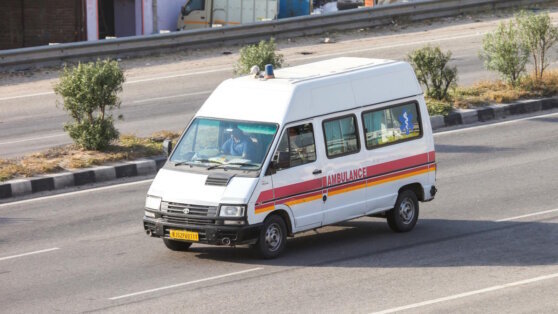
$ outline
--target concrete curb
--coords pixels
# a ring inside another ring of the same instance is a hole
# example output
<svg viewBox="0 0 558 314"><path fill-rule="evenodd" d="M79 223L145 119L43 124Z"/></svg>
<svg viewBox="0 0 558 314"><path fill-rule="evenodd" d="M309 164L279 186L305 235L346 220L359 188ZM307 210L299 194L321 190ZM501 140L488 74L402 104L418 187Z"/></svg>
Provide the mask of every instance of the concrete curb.
<svg viewBox="0 0 558 314"><path fill-rule="evenodd" d="M522 100L514 103L494 105L484 107L477 109L465 109L457 110L445 116L431 116L431 123L433 131L444 127L469 124L503 118L512 115L523 114L552 109L558 109L558 97L552 97L550 98L528 100Z"/></svg>
<svg viewBox="0 0 558 314"><path fill-rule="evenodd" d="M159 169L163 167L167 159L166 157L154 157L106 166L102 166L68 172L53 174L30 178L11 180L0 184L0 199L4 199L41 192L56 190L88 184L109 181L129 177L142 176L156 174Z"/></svg>

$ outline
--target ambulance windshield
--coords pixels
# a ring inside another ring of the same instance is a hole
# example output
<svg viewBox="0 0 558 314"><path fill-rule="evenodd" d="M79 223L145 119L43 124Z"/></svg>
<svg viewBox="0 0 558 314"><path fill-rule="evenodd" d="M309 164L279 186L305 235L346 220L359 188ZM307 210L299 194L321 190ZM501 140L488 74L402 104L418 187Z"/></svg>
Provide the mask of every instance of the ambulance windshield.
<svg viewBox="0 0 558 314"><path fill-rule="evenodd" d="M243 122L227 120L200 118L196 118L191 124L185 134L181 139L170 158L175 166L183 165L200 166L210 169L219 168L230 168L246 170L259 170L261 166L277 131L277 125L271 123L249 122Z"/></svg>

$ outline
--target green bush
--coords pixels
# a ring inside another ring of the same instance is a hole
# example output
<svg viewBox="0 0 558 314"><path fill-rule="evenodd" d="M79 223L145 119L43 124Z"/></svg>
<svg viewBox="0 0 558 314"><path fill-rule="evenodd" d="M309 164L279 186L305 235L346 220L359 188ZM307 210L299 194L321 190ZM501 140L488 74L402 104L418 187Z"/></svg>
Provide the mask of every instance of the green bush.
<svg viewBox="0 0 558 314"><path fill-rule="evenodd" d="M516 17L516 22L518 26L519 34L522 42L529 51L533 59L535 74L535 78L542 79L544 70L549 66L548 54L550 49L558 40L558 27L554 26L553 25L548 12L540 14L535 14L531 12L521 11Z"/></svg>
<svg viewBox="0 0 558 314"><path fill-rule="evenodd" d="M431 99L427 99L426 102L428 111L430 116L437 115L442 115L444 116L450 113L453 109L453 108L452 104L446 101L443 101Z"/></svg>
<svg viewBox="0 0 558 314"><path fill-rule="evenodd" d="M444 54L439 47L427 46L413 51L406 57L413 67L420 83L426 87L426 93L428 97L439 100L448 99L448 89L456 86L457 78L457 67L450 67L448 64L451 59L451 50Z"/></svg>
<svg viewBox="0 0 558 314"><path fill-rule="evenodd" d="M274 68L280 68L283 63L283 55L276 53L276 45L274 39L272 38L268 41L261 41L256 45L251 45L241 48L240 53L240 58L234 67L234 72L237 74L249 74L252 66L256 65L263 71L266 64L272 64Z"/></svg>
<svg viewBox="0 0 558 314"><path fill-rule="evenodd" d="M486 35L483 39L483 49L480 55L484 61L485 67L489 70L499 72L503 80L517 87L521 78L525 71L529 53L527 47L521 42L518 29L512 20L507 24L503 22L499 24L497 30Z"/></svg>
<svg viewBox="0 0 558 314"><path fill-rule="evenodd" d="M118 132L114 126L110 111L120 106L120 101L117 95L122 89L122 85L125 79L123 72L116 61L105 60L83 64L81 63L76 67L64 68L59 82L54 87L55 92L63 97L63 109L68 112L73 121L65 124L64 128L77 145L86 149L102 150L107 147L110 142L118 138Z"/></svg>

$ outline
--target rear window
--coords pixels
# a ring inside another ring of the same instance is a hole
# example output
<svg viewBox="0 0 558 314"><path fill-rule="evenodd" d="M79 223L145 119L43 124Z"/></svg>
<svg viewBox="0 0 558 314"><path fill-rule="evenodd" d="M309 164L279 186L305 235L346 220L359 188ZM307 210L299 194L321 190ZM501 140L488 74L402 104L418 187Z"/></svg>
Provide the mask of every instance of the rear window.
<svg viewBox="0 0 558 314"><path fill-rule="evenodd" d="M420 123L420 118L418 112L418 103L414 102L366 112L362 114L363 123L366 145L367 150L383 146L414 139L422 137L422 127Z"/></svg>

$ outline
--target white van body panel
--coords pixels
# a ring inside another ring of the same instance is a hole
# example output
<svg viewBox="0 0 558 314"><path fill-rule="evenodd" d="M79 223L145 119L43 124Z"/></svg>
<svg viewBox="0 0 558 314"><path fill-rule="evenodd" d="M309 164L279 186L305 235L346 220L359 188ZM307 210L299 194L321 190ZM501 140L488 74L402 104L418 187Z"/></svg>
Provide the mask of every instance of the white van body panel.
<svg viewBox="0 0 558 314"><path fill-rule="evenodd" d="M148 194L160 197L165 201L184 204L191 204L209 206L217 206L220 204L247 204L258 181L258 178L251 178L233 177L227 186L211 186L205 184L208 176L203 174L189 173L184 171L176 170L161 169L156 176L149 189Z"/></svg>

